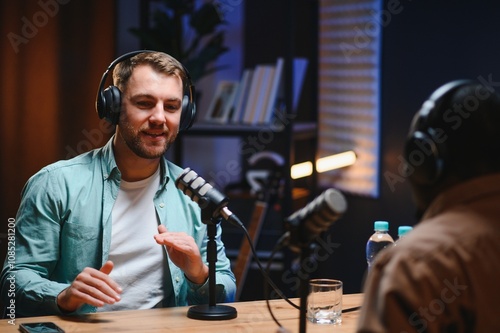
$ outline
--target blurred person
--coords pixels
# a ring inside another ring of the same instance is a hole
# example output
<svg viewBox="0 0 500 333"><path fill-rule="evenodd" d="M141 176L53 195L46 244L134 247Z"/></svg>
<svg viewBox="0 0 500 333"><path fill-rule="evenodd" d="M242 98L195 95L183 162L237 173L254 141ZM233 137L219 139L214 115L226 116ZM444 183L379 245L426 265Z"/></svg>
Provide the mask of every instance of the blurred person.
<svg viewBox="0 0 500 333"><path fill-rule="evenodd" d="M365 297L361 310L357 332L500 332L500 290L496 285L500 279L500 96L493 90L495 86L467 80L448 82L435 91L414 117L405 146L406 174L410 182L419 220L418 226L396 245L380 253L368 275L364 288Z"/></svg>
<svg viewBox="0 0 500 333"><path fill-rule="evenodd" d="M129 309L139 309L209 303L206 226L202 223L199 206L175 187L175 180L183 171L163 156L182 129L187 130L194 120L196 109L193 99L194 89L186 69L175 59L165 53L146 51L135 51L122 56L113 61L104 74L99 87L96 105L99 116L117 125L115 133L106 145L68 160L60 161L45 167L29 179L22 192L21 203L16 217L15 264L11 265L6 261L0 278L3 304L10 304L8 293L11 282L15 281L16 316L58 315ZM216 299L220 302L233 302L236 288L234 276L221 239L221 225L217 228ZM108 73L113 69L113 85L103 90Z"/></svg>

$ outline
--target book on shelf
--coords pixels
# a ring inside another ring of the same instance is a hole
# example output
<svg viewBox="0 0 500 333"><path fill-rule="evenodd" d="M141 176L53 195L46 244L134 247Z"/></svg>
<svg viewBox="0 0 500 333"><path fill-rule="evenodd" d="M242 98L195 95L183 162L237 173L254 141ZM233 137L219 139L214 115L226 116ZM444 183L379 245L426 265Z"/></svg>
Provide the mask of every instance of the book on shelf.
<svg viewBox="0 0 500 333"><path fill-rule="evenodd" d="M270 65L256 65L254 74L255 76L250 90L245 108L243 122L247 124L255 125L259 122L261 114L265 108L266 96L269 92L274 72L274 66Z"/></svg>
<svg viewBox="0 0 500 333"><path fill-rule="evenodd" d="M222 103L217 97L217 92L210 106L207 121L216 121L222 123L245 124L253 125L264 124L268 124L271 122L278 104L283 102L284 98L284 76L285 60L282 58L278 58L275 64L259 64L252 68L248 68L244 70L238 84L234 83L231 97L226 99L227 103L222 111L217 109L217 102ZM294 58L293 67L294 78L293 79L293 104L290 110L295 111L297 107L306 73L308 60L304 58Z"/></svg>
<svg viewBox="0 0 500 333"><path fill-rule="evenodd" d="M243 116L243 110L245 103L247 99L249 88L250 87L253 75L253 69L245 69L243 72L234 101L230 112L231 116L229 120L234 123L241 123Z"/></svg>
<svg viewBox="0 0 500 333"><path fill-rule="evenodd" d="M283 95L283 76L284 58L278 58L275 67L270 87L266 95L263 112L259 120L259 124L260 123L266 124L271 122L278 99L279 95Z"/></svg>
<svg viewBox="0 0 500 333"><path fill-rule="evenodd" d="M294 76L293 83L293 96L292 113L297 109L302 89L306 74L308 64L308 60L305 58L294 58L293 69Z"/></svg>

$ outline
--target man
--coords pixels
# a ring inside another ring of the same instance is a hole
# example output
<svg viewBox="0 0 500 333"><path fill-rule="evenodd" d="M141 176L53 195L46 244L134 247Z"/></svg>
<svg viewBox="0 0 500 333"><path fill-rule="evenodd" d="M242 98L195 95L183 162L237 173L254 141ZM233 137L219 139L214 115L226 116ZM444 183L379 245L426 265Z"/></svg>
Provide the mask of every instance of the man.
<svg viewBox="0 0 500 333"><path fill-rule="evenodd" d="M179 167L166 160L164 154L176 138L180 128L188 128L181 119L194 105L187 106L192 98L188 73L179 62L166 54L157 52L143 52L118 58L108 69L115 64L113 74L115 85L101 92L107 73L103 76L97 102L99 115L117 123L115 134L105 146L66 161L59 161L42 169L30 179L23 190L21 203L16 220L16 245L15 264L11 266L6 261L1 278L2 296L5 304L10 304L8 292L13 275L15 283L16 316L81 313L127 309L143 309L161 306L176 306L208 303L208 267L206 263L206 227L200 220L200 208L175 187L175 181L182 171ZM217 301L232 302L235 292L235 280L221 240L221 230L219 225L216 239L218 260L216 264Z"/></svg>
<svg viewBox="0 0 500 333"><path fill-rule="evenodd" d="M364 290L365 297L360 316L358 332L500 332L500 290L497 286L500 275L500 97L491 86L482 85L472 81L454 81L441 87L425 102L413 121L405 148L408 175L421 221L408 235L394 246L380 253L368 275Z"/></svg>

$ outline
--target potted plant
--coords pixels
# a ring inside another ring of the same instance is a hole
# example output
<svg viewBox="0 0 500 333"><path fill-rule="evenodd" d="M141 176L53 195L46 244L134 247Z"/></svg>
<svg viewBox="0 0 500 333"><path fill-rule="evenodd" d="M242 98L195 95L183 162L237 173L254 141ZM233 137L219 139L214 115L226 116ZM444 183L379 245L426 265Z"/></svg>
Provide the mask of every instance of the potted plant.
<svg viewBox="0 0 500 333"><path fill-rule="evenodd" d="M229 50L224 45L225 30L216 29L226 23L219 14L218 9L213 2L207 2L198 7L194 5L195 0L161 0L155 1L158 5L152 13L151 27L131 28L130 32L140 39L144 48L165 52L179 60L189 71L191 78L194 82L205 76L221 69L226 66L213 66L213 62L221 55Z"/></svg>

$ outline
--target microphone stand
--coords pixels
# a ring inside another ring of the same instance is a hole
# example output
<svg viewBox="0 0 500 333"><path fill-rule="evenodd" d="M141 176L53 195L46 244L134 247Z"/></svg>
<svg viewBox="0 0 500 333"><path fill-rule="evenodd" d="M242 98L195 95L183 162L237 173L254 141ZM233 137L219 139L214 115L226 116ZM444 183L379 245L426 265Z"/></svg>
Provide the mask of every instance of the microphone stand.
<svg viewBox="0 0 500 333"><path fill-rule="evenodd" d="M187 314L189 318L203 320L225 320L232 319L237 317L237 312L235 308L230 306L216 304L216 273L217 251L216 238L217 224L221 222L221 217L214 218L210 209L202 209L201 214L202 222L207 225L207 235L208 239L207 246L207 261L209 265L209 275L208 279L209 287L209 304L198 305L190 307Z"/></svg>
<svg viewBox="0 0 500 333"><path fill-rule="evenodd" d="M306 319L307 309L307 300L309 292L309 274L306 269L304 274L301 274L299 288L300 305L299 326L299 333L306 333L306 327L307 323ZM303 263L310 256L311 250L314 245L308 245L310 246L305 246L301 248L300 258L300 262Z"/></svg>

